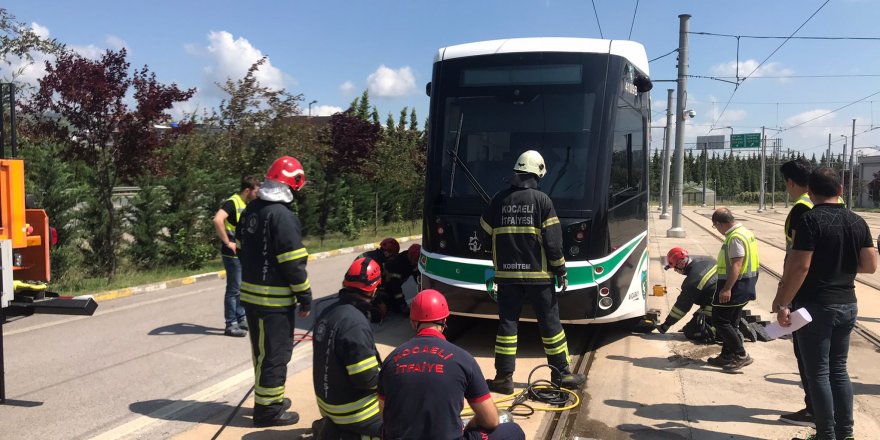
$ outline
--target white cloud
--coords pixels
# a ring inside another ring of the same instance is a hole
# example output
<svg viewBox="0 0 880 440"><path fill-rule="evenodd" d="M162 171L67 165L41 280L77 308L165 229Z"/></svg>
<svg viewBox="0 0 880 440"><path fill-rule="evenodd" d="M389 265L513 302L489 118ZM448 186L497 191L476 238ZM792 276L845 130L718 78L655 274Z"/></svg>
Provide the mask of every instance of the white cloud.
<svg viewBox="0 0 880 440"><path fill-rule="evenodd" d="M766 63L758 68L759 62L753 59L749 59L741 62L731 61L713 66L711 70L715 76L721 76L733 77L738 74L741 79L750 74L753 77L767 77L786 76L794 74L794 70L784 67L779 63L774 62ZM777 80L784 83L790 80L783 78Z"/></svg>
<svg viewBox="0 0 880 440"><path fill-rule="evenodd" d="M109 49L116 51L123 49L123 48L130 52L130 48L126 41L117 36L113 35L109 35L105 40L105 43Z"/></svg>
<svg viewBox="0 0 880 440"><path fill-rule="evenodd" d="M81 45L69 45L68 47L83 57L92 60L98 60L101 56L106 50L93 44L83 46Z"/></svg>
<svg viewBox="0 0 880 440"><path fill-rule="evenodd" d="M330 116L336 113L339 113L343 111L342 107L327 105L313 105L311 108L311 116ZM308 114L308 107L304 111L305 114Z"/></svg>
<svg viewBox="0 0 880 440"><path fill-rule="evenodd" d="M351 96L354 92L355 88L355 86L352 81L348 80L347 80L339 86L339 90L343 96L347 97Z"/></svg>
<svg viewBox="0 0 880 440"><path fill-rule="evenodd" d="M45 39L49 38L50 33L48 28L39 24L35 22L31 22L31 30L39 37Z"/></svg>
<svg viewBox="0 0 880 440"><path fill-rule="evenodd" d="M204 71L210 83L218 82L223 83L229 78L235 80L243 77L252 64L262 58L264 54L243 37L234 38L231 33L224 31L211 31L208 35L209 44L202 50L197 51L204 54L210 59L211 64L204 67ZM261 85L273 89L280 89L285 88L285 75L267 59L267 60L254 75ZM187 51L194 51L193 47L188 47Z"/></svg>
<svg viewBox="0 0 880 440"><path fill-rule="evenodd" d="M390 98L403 96L412 93L415 89L415 78L410 67L405 66L397 70L390 69L384 65L380 65L378 69L367 77L368 89L371 95L380 98Z"/></svg>

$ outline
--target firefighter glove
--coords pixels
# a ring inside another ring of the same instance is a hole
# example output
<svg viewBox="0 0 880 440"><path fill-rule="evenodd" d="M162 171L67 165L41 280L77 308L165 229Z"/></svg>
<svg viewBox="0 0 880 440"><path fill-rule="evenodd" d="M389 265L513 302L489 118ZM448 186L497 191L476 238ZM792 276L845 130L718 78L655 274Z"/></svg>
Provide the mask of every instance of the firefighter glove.
<svg viewBox="0 0 880 440"><path fill-rule="evenodd" d="M668 331L669 327L669 325L665 323L658 325L656 328L659 333L664 334Z"/></svg>
<svg viewBox="0 0 880 440"><path fill-rule="evenodd" d="M567 289L568 285L567 276L568 275L564 273L560 275L556 275L556 285L559 289L558 293L564 293Z"/></svg>
<svg viewBox="0 0 880 440"><path fill-rule="evenodd" d="M299 303L301 312L310 312L311 310L312 296L310 288L303 293L295 295Z"/></svg>

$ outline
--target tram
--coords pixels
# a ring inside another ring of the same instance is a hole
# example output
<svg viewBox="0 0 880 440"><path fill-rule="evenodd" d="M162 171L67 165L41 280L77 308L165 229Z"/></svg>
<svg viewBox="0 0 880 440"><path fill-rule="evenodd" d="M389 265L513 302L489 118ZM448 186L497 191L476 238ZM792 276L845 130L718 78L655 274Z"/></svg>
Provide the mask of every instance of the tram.
<svg viewBox="0 0 880 440"><path fill-rule="evenodd" d="M647 277L648 143L651 110L647 55L642 44L633 41L574 38L522 38L469 43L440 49L434 59L432 81L426 86L430 107L422 254L419 261L423 288L435 288L446 295L452 314L497 319L490 243L482 234L479 221L492 195L508 186L515 160L524 150L539 150L549 169L538 188L551 197L563 229L569 288L559 296L560 319L567 323L597 323L639 318L646 314ZM534 312L526 305L521 319L534 321Z"/></svg>

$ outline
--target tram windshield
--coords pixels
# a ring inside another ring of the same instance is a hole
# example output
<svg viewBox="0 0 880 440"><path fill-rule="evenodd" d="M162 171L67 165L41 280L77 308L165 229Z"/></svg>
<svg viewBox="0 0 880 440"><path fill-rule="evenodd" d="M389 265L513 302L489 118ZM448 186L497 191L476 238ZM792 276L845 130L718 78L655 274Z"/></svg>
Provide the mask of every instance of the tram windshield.
<svg viewBox="0 0 880 440"><path fill-rule="evenodd" d="M585 64L465 67L453 72L444 72L444 87L439 90L443 104L442 138L434 141L443 148L440 197L462 201L480 198L478 186L490 196L508 186L514 163L523 151L531 149L540 151L549 169L539 186L561 206L579 206L592 190L594 167L588 163L592 146L599 104L595 91L599 85L585 81ZM479 185L474 184L465 174L469 170ZM460 163L452 158L455 154L461 159Z"/></svg>

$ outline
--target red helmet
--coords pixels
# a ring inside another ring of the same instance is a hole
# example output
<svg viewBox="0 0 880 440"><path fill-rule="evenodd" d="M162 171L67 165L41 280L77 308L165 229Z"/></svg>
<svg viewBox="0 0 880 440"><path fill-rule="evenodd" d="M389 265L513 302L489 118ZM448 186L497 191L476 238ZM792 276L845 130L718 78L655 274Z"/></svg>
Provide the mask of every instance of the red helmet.
<svg viewBox="0 0 880 440"><path fill-rule="evenodd" d="M420 244L413 244L408 248L407 255L411 265L415 266L416 265L421 252L421 248Z"/></svg>
<svg viewBox="0 0 880 440"><path fill-rule="evenodd" d="M343 282L343 286L354 288L370 294L375 292L381 281L381 268L376 261L368 257L362 257L355 260L351 265L346 274Z"/></svg>
<svg viewBox="0 0 880 440"><path fill-rule="evenodd" d="M289 156L282 156L273 162L266 174L265 178L285 184L291 187L292 191L297 191L305 185L306 181L306 177L302 166L296 158Z"/></svg>
<svg viewBox="0 0 880 440"><path fill-rule="evenodd" d="M410 311L410 320L418 322L434 322L446 319L450 315L446 299L441 292L433 289L427 289L418 293L413 300Z"/></svg>
<svg viewBox="0 0 880 440"><path fill-rule="evenodd" d="M383 250L392 254L397 254L400 250L400 246L397 240L391 237L383 239L380 243L379 248Z"/></svg>
<svg viewBox="0 0 880 440"><path fill-rule="evenodd" d="M669 250L667 254L667 265L663 268L666 270L673 268L681 261L687 259L689 256L688 251L680 247L676 247Z"/></svg>

